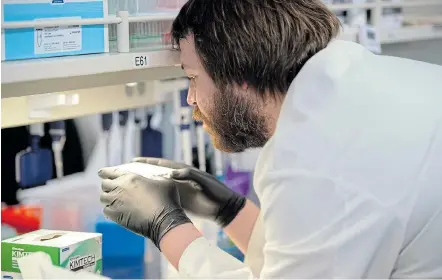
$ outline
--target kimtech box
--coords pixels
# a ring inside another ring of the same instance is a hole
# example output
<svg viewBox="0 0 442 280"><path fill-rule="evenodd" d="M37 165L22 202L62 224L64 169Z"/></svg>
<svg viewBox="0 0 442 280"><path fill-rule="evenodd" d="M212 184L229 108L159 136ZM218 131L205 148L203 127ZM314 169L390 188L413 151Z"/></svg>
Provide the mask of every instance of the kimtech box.
<svg viewBox="0 0 442 280"><path fill-rule="evenodd" d="M49 255L54 265L73 271L79 271L81 270L98 274L102 273L102 235L99 233L89 233L62 231L45 230L39 230L2 241L1 246L1 260L2 278L17 279L21 278L17 260L19 258L35 252L43 252Z"/></svg>

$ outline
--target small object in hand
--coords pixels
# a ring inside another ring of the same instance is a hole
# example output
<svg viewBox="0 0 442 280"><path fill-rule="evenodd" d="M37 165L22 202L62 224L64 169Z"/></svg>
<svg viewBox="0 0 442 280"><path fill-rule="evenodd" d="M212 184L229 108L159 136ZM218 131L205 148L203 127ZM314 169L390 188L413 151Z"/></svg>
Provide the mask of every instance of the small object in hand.
<svg viewBox="0 0 442 280"><path fill-rule="evenodd" d="M142 176L149 179L154 179L158 180L162 178L170 178L173 170L169 168L147 164L135 162L131 163L130 163L112 167L116 170L126 171L132 173Z"/></svg>

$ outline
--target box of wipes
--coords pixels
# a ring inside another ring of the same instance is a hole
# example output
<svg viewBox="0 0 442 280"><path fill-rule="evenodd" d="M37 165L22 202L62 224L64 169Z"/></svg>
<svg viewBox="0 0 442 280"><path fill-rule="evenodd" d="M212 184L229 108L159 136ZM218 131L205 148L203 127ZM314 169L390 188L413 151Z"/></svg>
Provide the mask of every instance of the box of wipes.
<svg viewBox="0 0 442 280"><path fill-rule="evenodd" d="M53 265L58 266L73 271L83 271L101 274L102 270L102 235L99 233L88 233L64 231L44 230L37 231L25 234L2 241L1 246L1 262L2 278L11 279L19 279L22 277L17 260L22 257L37 252L43 252L49 255Z"/></svg>
<svg viewBox="0 0 442 280"><path fill-rule="evenodd" d="M2 29L2 60L13 60L62 56L109 52L108 26L103 24L89 25L62 25L63 20L89 19L104 18L108 15L108 6L107 0L2 0L2 21L5 23L11 23L37 21L44 21L49 23L44 27L26 28Z"/></svg>

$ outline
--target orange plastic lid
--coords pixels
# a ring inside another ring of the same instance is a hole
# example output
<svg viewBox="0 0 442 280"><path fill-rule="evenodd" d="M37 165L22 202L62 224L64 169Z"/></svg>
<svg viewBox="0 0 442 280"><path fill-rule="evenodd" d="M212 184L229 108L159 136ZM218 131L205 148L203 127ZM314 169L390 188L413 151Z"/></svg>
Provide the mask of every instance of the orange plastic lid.
<svg viewBox="0 0 442 280"><path fill-rule="evenodd" d="M6 207L3 207L1 211L1 220L2 224L5 224L15 228L18 234L21 234L34 231L40 229L42 217L42 208L37 206L10 206Z"/></svg>

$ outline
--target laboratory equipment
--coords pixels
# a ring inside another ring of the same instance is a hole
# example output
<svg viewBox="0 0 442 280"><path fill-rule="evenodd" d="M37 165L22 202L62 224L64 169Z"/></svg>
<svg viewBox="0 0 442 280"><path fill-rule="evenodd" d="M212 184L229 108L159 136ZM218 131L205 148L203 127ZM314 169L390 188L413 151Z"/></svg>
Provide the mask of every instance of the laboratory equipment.
<svg viewBox="0 0 442 280"><path fill-rule="evenodd" d="M225 176L225 183L231 190L244 196L247 196L251 187L251 176L252 176L250 172L244 171L235 170L232 166L228 166Z"/></svg>
<svg viewBox="0 0 442 280"><path fill-rule="evenodd" d="M215 174L216 178L221 181L224 182L225 177L224 176L224 168L223 155L221 151L215 148L214 147L214 152L213 156L214 160Z"/></svg>
<svg viewBox="0 0 442 280"><path fill-rule="evenodd" d="M394 7L392 8L384 8L381 15L380 24L383 30L388 30L401 28L403 24L404 20L403 9L400 7Z"/></svg>
<svg viewBox="0 0 442 280"><path fill-rule="evenodd" d="M171 43L170 36L170 32L172 24L172 20L158 20L160 21L134 22L129 24L130 49L155 50L159 50L169 48ZM116 15L118 11L128 11L131 16L138 16L158 14L164 14L170 12L170 10L164 11L160 3L155 0L109 0L109 14ZM117 26L114 24L109 26L109 38L111 50L116 50L117 46Z"/></svg>
<svg viewBox="0 0 442 280"><path fill-rule="evenodd" d="M192 108L187 103L187 97L188 89L180 91L178 97L180 101L180 110L179 108L180 116L180 138L182 145L182 156L185 164L192 166L192 145L190 128L192 121Z"/></svg>
<svg viewBox="0 0 442 280"><path fill-rule="evenodd" d="M151 113L148 114L143 117L147 118L147 124L146 128L142 130L141 135L141 155L147 157L155 157L162 158L163 142L163 136L161 132L153 127L153 123L154 115Z"/></svg>
<svg viewBox="0 0 442 280"><path fill-rule="evenodd" d="M123 162L129 162L134 158L138 156L137 151L140 149L136 147L136 144L140 142L135 140L138 134L137 133L137 129L138 131L137 125L135 121L135 110L129 110L128 115L128 119L125 131L122 132L125 133L125 140L123 144L124 154L123 158Z"/></svg>
<svg viewBox="0 0 442 280"><path fill-rule="evenodd" d="M109 140L108 138L109 147L108 151L109 165L115 165L122 164L123 148L124 135L122 135L124 127L120 126L120 114L115 112L112 116L112 123L110 127L109 134Z"/></svg>
<svg viewBox="0 0 442 280"><path fill-rule="evenodd" d="M95 231L101 233L103 237L103 275L115 279L145 279L145 269L144 258L146 246L145 247L146 240L145 238L132 232L113 222L105 219L104 217L100 216L95 227Z"/></svg>
<svg viewBox="0 0 442 280"><path fill-rule="evenodd" d="M130 40L130 47L134 49L152 50L159 50L169 48L171 43L170 38L170 32L172 21L168 20L163 21L157 21L143 22L131 23L129 28ZM111 34L116 34L114 30Z"/></svg>
<svg viewBox="0 0 442 280"><path fill-rule="evenodd" d="M40 229L42 217L42 208L38 206L9 206L5 207L2 207L1 213L2 233L2 241L4 236L3 227L8 226L10 230L9 231L10 237L34 231Z"/></svg>
<svg viewBox="0 0 442 280"><path fill-rule="evenodd" d="M134 140L134 144L136 158L141 156L141 145L142 131L147 128L147 124L146 113L144 108L137 108L136 110L135 108L134 119L135 125Z"/></svg>
<svg viewBox="0 0 442 280"><path fill-rule="evenodd" d="M89 231L93 229L91 226L91 220L96 221L94 216L102 211L101 207L97 209L100 206L97 198L99 195L98 186L88 185L86 178L78 183L69 176L66 176L61 179L53 180L47 185L37 188L30 189L19 193L19 199L23 205L28 207L36 205L42 209L41 228L50 229L74 231Z"/></svg>
<svg viewBox="0 0 442 280"><path fill-rule="evenodd" d="M107 13L107 0L54 1L40 0L17 1L13 0L6 0L2 2L2 15L3 22L7 23L33 21L53 21L55 24L50 24L46 27L14 29L6 29L2 34L2 60L11 60L48 57L74 55L109 52L109 43L107 39L107 25L92 25L85 27L78 25L61 26L59 23L66 19L76 19L103 18Z"/></svg>
<svg viewBox="0 0 442 280"><path fill-rule="evenodd" d="M181 7L188 1L186 0L157 0L157 4L156 8L159 10L170 11L175 11L181 9Z"/></svg>
<svg viewBox="0 0 442 280"><path fill-rule="evenodd" d="M225 184L233 191L240 194L246 198L251 187L251 176L250 172L233 170L232 166L228 166L227 170L225 174ZM222 249L236 258L241 261L244 261L244 255L239 249L232 241L224 232L220 231L218 234L218 246Z"/></svg>
<svg viewBox="0 0 442 280"><path fill-rule="evenodd" d="M217 246L224 251L228 253L242 262L244 259L244 255L223 230L222 228L219 228L217 236ZM226 178L224 170L224 163L223 156L222 152L214 148L214 155L215 175L217 179L227 185Z"/></svg>
<svg viewBox="0 0 442 280"><path fill-rule="evenodd" d="M202 171L206 172L206 152L205 137L205 133L203 127L203 123L199 121L195 121L195 126L197 137L197 149L198 157L199 169Z"/></svg>
<svg viewBox="0 0 442 280"><path fill-rule="evenodd" d="M121 157L120 162L123 163L131 161L136 155L135 139L134 138L136 135L135 118L135 114L134 110L125 110L119 112L119 120L120 130L119 132L121 136Z"/></svg>
<svg viewBox="0 0 442 280"><path fill-rule="evenodd" d="M64 174L63 167L63 154L62 156L64 146L66 141L66 137L65 122L63 121L56 121L58 122L53 122L49 124L50 129L49 130L49 134L51 135L52 141L52 149L53 151L57 178L62 178Z"/></svg>
<svg viewBox="0 0 442 280"><path fill-rule="evenodd" d="M348 11L348 20L349 24L351 27L355 27L367 24L367 12L365 9L357 8L353 8ZM352 2L356 5L360 5L366 2L366 0L353 0Z"/></svg>
<svg viewBox="0 0 442 280"><path fill-rule="evenodd" d="M373 26L369 25L361 25L359 28L358 39L359 43L363 46L368 50L376 54L381 54L382 50L381 43L378 32L377 31Z"/></svg>
<svg viewBox="0 0 442 280"><path fill-rule="evenodd" d="M26 188L43 185L53 177L52 154L49 149L44 149L40 147L40 141L44 134L44 124L34 124L29 126L30 138L30 145L27 149L20 152L16 155L15 163L16 165L16 180L20 187Z"/></svg>
<svg viewBox="0 0 442 280"><path fill-rule="evenodd" d="M120 111L118 114L119 118L119 122L121 139L122 144L120 148L121 148L120 161L121 163L125 162L125 146L127 145L126 141L127 131L127 125L129 118L129 111L127 110L123 110L125 111Z"/></svg>
<svg viewBox="0 0 442 280"><path fill-rule="evenodd" d="M110 154L111 154L110 147L110 131L112 126L113 120L113 114L111 113L101 114L101 122L102 132L104 140L105 150L106 150L105 154L106 158L105 163L106 161L106 165L110 166L111 165Z"/></svg>
<svg viewBox="0 0 442 280"><path fill-rule="evenodd" d="M229 155L230 162L231 166L231 168L237 172L239 171L246 172L253 172L255 168L256 163L258 160L262 148L252 148L240 153L230 154Z"/></svg>
<svg viewBox="0 0 442 280"><path fill-rule="evenodd" d="M109 14L112 15L116 15L118 11L128 11L130 15L136 15L155 12L156 8L157 5L156 0L108 0L108 6Z"/></svg>

